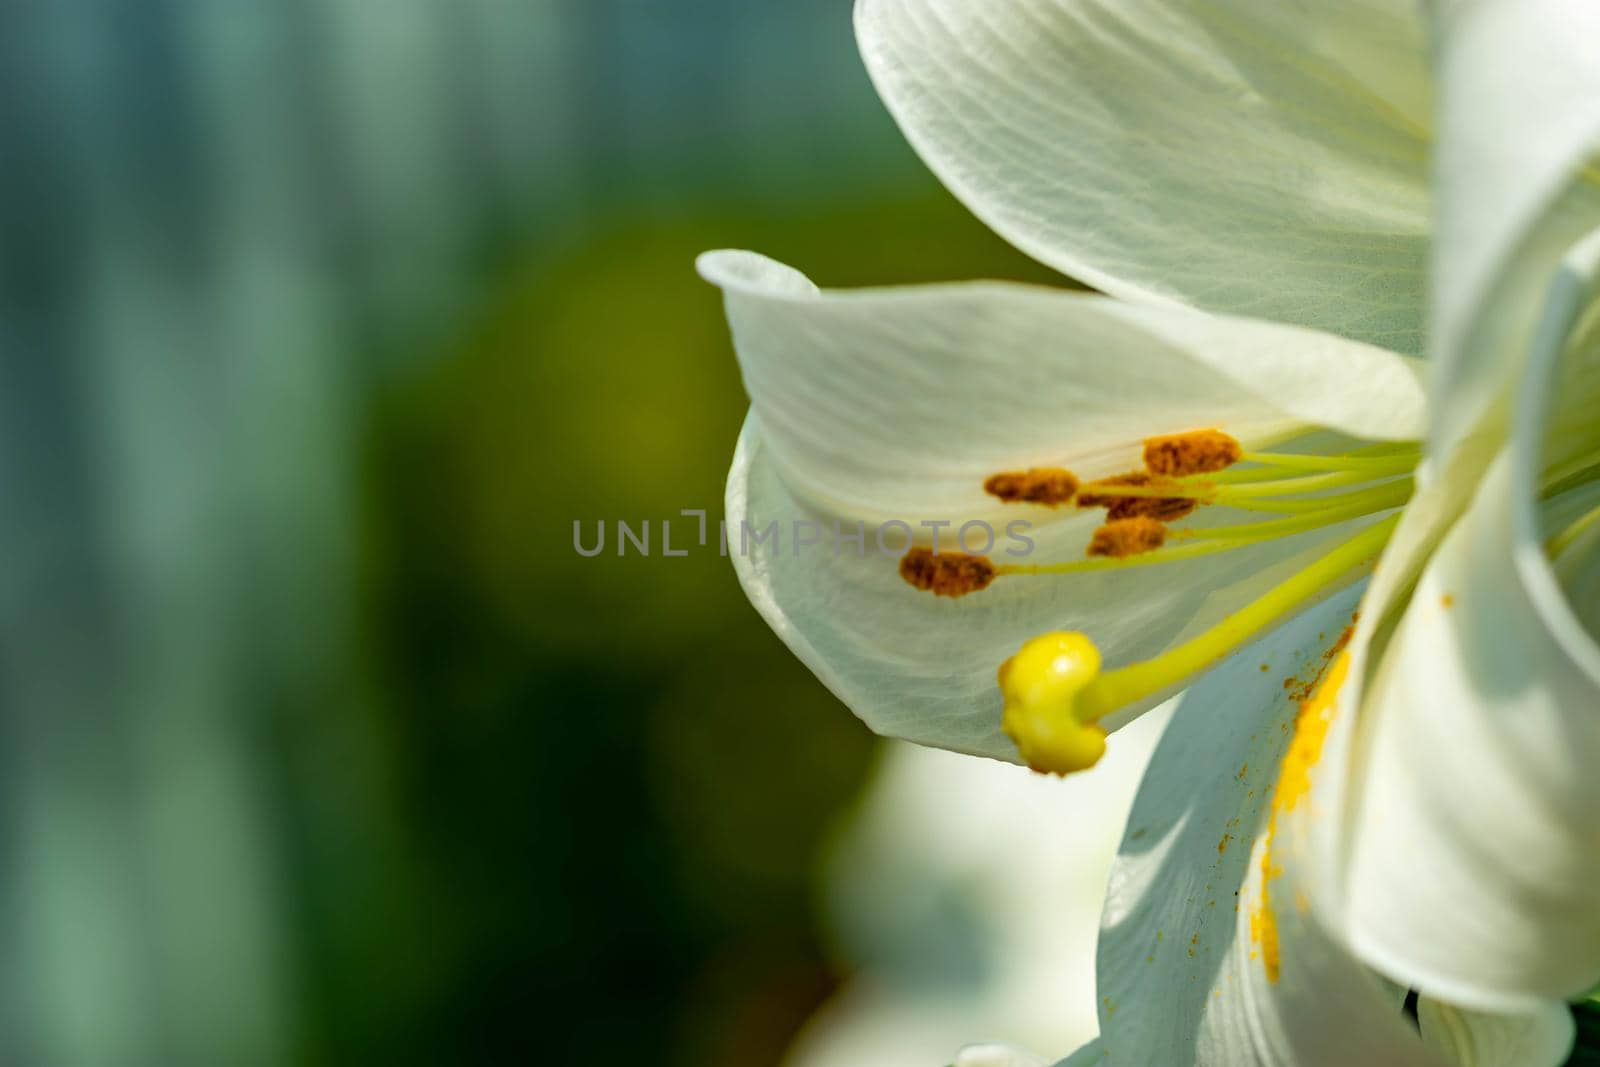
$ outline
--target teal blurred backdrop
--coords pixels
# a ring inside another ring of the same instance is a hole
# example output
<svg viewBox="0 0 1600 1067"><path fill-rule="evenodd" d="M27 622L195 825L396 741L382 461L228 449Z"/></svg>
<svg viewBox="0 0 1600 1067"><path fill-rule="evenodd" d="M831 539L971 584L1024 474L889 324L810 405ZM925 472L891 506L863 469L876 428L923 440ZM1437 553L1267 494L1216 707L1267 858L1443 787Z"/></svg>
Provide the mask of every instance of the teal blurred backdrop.
<svg viewBox="0 0 1600 1067"><path fill-rule="evenodd" d="M856 800L873 764L873 740L767 632L717 555L581 558L572 547L573 520L661 521L695 506L720 514L722 481L745 405L716 294L692 273L699 250L756 247L833 286L983 276L1045 279L952 202L904 145L857 62L846 0L14 0L0 4L0 1026L0 1062L28 1067L272 1064L655 1064L730 1067L776 1063L798 1027L844 976L818 925L816 869L830 831Z"/></svg>

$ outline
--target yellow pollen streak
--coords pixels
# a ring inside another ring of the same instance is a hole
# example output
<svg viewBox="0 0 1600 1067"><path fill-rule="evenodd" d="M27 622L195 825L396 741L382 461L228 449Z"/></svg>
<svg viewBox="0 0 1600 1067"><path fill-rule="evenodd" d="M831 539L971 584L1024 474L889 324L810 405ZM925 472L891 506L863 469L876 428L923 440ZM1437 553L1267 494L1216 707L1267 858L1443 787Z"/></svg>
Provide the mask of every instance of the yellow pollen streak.
<svg viewBox="0 0 1600 1067"><path fill-rule="evenodd" d="M1260 954L1269 982L1277 982L1281 972L1281 955L1277 923L1271 898L1271 883L1283 873L1272 859L1280 813L1293 811L1310 792L1313 772L1320 760L1337 708L1337 697L1348 673L1350 653L1340 650L1327 675L1311 698L1303 702L1295 720L1292 740L1280 766L1278 778L1273 794L1260 863L1261 891L1259 903L1251 915L1252 940L1260 946ZM1348 638L1348 633L1341 638L1339 648Z"/></svg>

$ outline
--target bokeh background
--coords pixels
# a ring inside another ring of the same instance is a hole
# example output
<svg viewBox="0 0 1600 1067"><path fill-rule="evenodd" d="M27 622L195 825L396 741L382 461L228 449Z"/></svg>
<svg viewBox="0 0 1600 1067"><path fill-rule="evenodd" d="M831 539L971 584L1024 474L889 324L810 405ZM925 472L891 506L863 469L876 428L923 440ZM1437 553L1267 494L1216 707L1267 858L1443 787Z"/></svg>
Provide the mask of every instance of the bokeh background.
<svg viewBox="0 0 1600 1067"><path fill-rule="evenodd" d="M830 848L883 758L872 739L769 635L718 556L581 559L572 548L573 520L661 521L695 506L720 514L722 480L745 405L716 295L691 270L695 253L719 246L758 247L833 286L983 276L1047 278L978 225L917 163L872 93L854 49L846 0L19 0L0 5L0 1054L20 1067L273 1064L655 1064L727 1067L774 1063L853 968L825 915ZM912 964L925 973L967 975L973 960L938 946Z"/></svg>

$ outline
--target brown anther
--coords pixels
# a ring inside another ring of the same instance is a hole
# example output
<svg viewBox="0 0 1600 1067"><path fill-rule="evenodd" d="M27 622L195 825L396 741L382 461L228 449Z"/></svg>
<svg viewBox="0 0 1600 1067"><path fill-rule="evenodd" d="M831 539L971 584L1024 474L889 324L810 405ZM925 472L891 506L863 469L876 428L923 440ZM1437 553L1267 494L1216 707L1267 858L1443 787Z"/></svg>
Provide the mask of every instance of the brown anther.
<svg viewBox="0 0 1600 1067"><path fill-rule="evenodd" d="M1079 485L1078 479L1071 472L1061 468L1033 468L1025 471L1002 472L991 476L984 482L984 491L1008 503L1030 503L1053 507L1071 502Z"/></svg>
<svg viewBox="0 0 1600 1067"><path fill-rule="evenodd" d="M1220 471L1239 461L1243 453L1242 446L1235 438L1219 430L1208 429L1150 438L1145 440L1144 459L1147 469L1153 474L1170 477L1176 477Z"/></svg>
<svg viewBox="0 0 1600 1067"><path fill-rule="evenodd" d="M1167 531L1163 524L1151 518L1139 517L1108 522L1096 530L1087 549L1087 555L1092 556L1123 558L1152 551L1161 547L1165 542Z"/></svg>
<svg viewBox="0 0 1600 1067"><path fill-rule="evenodd" d="M1196 499L1178 497L1166 498L1123 496L1106 493L1083 493L1077 497L1079 507L1107 507L1107 518L1111 521L1141 517L1151 518L1161 522L1173 522L1185 517L1195 510L1199 503ZM1134 487L1143 487L1158 481L1146 472L1133 472L1101 480L1092 484L1104 486L1123 485Z"/></svg>
<svg viewBox="0 0 1600 1067"><path fill-rule="evenodd" d="M919 590L929 591L939 596L957 597L986 588L996 578L996 570L993 564L985 557L956 552L935 553L926 547L913 547L901 560L899 570L901 577Z"/></svg>

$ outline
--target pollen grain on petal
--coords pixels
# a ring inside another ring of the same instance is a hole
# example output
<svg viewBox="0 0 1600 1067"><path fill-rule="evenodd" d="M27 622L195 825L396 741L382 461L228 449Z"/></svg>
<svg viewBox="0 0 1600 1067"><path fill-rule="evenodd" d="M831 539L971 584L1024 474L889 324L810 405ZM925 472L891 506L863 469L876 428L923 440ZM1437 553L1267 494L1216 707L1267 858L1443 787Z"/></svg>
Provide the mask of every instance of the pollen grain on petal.
<svg viewBox="0 0 1600 1067"><path fill-rule="evenodd" d="M1007 503L1029 503L1052 507L1070 503L1078 491L1079 481L1073 473L1061 468L1032 468L1025 471L1000 472L987 478L984 483L984 491Z"/></svg>
<svg viewBox="0 0 1600 1067"><path fill-rule="evenodd" d="M926 547L913 547L901 560L899 570L901 577L917 589L931 592L939 596L957 597L981 590L991 584L997 575L995 566L985 557L956 552L935 553Z"/></svg>
<svg viewBox="0 0 1600 1067"><path fill-rule="evenodd" d="M1244 452L1237 439L1219 430L1207 429L1148 438L1144 443L1144 459L1147 469L1153 474L1169 477L1179 477L1220 471L1239 461Z"/></svg>
<svg viewBox="0 0 1600 1067"><path fill-rule="evenodd" d="M1151 518L1138 517L1110 521L1096 530L1086 550L1089 556L1124 558L1152 551L1161 547L1166 542L1167 530L1163 523Z"/></svg>

